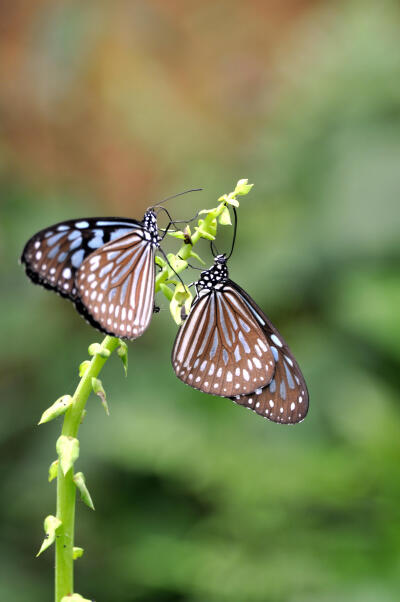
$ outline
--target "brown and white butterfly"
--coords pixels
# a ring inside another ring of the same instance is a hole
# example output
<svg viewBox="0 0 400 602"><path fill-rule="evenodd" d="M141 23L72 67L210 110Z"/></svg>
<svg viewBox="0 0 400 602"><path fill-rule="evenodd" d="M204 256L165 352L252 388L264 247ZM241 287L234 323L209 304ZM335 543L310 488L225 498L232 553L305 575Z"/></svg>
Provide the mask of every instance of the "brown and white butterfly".
<svg viewBox="0 0 400 602"><path fill-rule="evenodd" d="M154 307L155 253L161 239L158 234L156 214L152 209L146 211L142 222L123 218L89 218L65 221L38 232L26 244L20 260L25 266L26 272L32 281L57 292L72 301L79 312L94 326L103 332L118 337L134 339L140 336L149 325Z"/></svg>
<svg viewBox="0 0 400 602"><path fill-rule="evenodd" d="M172 353L172 362L176 375L185 383L206 393L227 397L239 404L250 408L259 414L276 422L291 424L304 420L308 409L308 393L304 378L296 361L279 333L247 293L229 278L225 255L216 255L213 267L202 273L196 285L197 295L187 318L178 332Z"/></svg>

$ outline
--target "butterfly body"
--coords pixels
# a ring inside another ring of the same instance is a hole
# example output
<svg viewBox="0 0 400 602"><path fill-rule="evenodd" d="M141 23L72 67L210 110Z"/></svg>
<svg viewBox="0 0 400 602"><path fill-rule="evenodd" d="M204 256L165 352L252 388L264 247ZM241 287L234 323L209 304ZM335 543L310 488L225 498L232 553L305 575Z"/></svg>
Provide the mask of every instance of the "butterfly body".
<svg viewBox="0 0 400 602"><path fill-rule="evenodd" d="M62 222L38 232L26 244L21 257L27 274L33 282L53 290L74 302L76 308L94 327L111 335L131 339L139 337L149 324L154 304L154 256L161 239L158 233L156 213L149 209L141 222L124 218L86 218Z"/></svg>
<svg viewBox="0 0 400 602"><path fill-rule="evenodd" d="M301 371L289 348L275 327L253 300L242 288L230 279L224 255L217 255L211 268L203 272L195 286L197 294L187 318L177 335L172 354L172 363L177 376L185 383L204 392L229 398L240 405L247 407L262 416L278 423L293 424L304 419L308 410L308 391Z"/></svg>

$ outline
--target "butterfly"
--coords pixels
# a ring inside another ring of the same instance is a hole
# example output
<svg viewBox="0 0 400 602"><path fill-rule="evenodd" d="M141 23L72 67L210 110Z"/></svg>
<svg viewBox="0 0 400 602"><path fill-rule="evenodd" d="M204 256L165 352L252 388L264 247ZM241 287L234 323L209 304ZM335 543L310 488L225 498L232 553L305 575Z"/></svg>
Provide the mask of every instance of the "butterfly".
<svg viewBox="0 0 400 602"><path fill-rule="evenodd" d="M149 325L154 307L155 250L159 248L161 238L158 233L156 213L151 209L146 211L142 221L119 218L88 218L61 222L38 232L27 242L21 256L27 274L32 281L56 292L72 301L79 312L95 327L105 333L122 338L134 339L140 336Z"/></svg>
<svg viewBox="0 0 400 602"><path fill-rule="evenodd" d="M176 375L185 383L206 393L227 397L269 419L281 423L297 423L305 418L308 408L308 393L304 378L296 361L282 337L262 311L242 288L229 279L226 255L217 255L211 268L202 272L196 286L196 296L188 316L178 332L172 352L172 362Z"/></svg>

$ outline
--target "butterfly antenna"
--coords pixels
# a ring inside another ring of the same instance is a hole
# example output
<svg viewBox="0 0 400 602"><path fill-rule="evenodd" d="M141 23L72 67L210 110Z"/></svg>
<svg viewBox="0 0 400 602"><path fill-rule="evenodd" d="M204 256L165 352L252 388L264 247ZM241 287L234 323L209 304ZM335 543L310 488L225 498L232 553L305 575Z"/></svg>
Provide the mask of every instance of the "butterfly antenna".
<svg viewBox="0 0 400 602"><path fill-rule="evenodd" d="M236 209L237 208L233 207L234 215L234 230L232 244L230 252L226 259L227 260L231 257L234 247L236 239L237 227L237 214ZM211 251L214 257L215 257L220 254L217 248L215 244L214 246L214 241L211 241L210 244Z"/></svg>
<svg viewBox="0 0 400 602"><path fill-rule="evenodd" d="M210 246L213 257L215 257L220 254L219 253L217 248L215 244L214 246L214 241L211 241L210 244Z"/></svg>
<svg viewBox="0 0 400 602"><path fill-rule="evenodd" d="M149 209L153 209L160 206L166 202L173 199L178 197L192 192L201 191L204 189L202 188L199 188L195 189L189 189L185 191L176 194L168 197L164 199L158 203L149 208Z"/></svg>
<svg viewBox="0 0 400 602"><path fill-rule="evenodd" d="M168 228L162 229L160 228L161 231L167 231L171 225L171 224L175 226L180 223L189 223L195 220L198 216L200 212L198 211L191 219L185 220L173 220L170 214L166 208L164 207L160 207L159 211L157 212L157 216L160 210L165 211L170 221L170 222L167 227Z"/></svg>
<svg viewBox="0 0 400 602"><path fill-rule="evenodd" d="M233 252L235 244L237 231L237 212L235 207L233 205L234 219L234 231L233 236L231 249L229 254L226 258L227 261L231 256Z"/></svg>

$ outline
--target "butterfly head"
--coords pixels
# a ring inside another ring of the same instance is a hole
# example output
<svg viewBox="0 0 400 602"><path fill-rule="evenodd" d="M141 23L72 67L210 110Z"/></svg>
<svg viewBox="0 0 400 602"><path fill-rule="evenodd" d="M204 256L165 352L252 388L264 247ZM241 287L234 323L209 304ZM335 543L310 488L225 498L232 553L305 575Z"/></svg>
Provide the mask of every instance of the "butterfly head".
<svg viewBox="0 0 400 602"><path fill-rule="evenodd" d="M214 259L214 265L209 268L208 270L201 272L200 278L197 283L198 289L220 289L227 280L229 275L227 265L227 260L225 255L217 255Z"/></svg>
<svg viewBox="0 0 400 602"><path fill-rule="evenodd" d="M157 219L155 211L152 209L146 210L143 220L143 225L145 232L145 236L148 241L154 246L158 247L161 240L161 238L158 233Z"/></svg>

